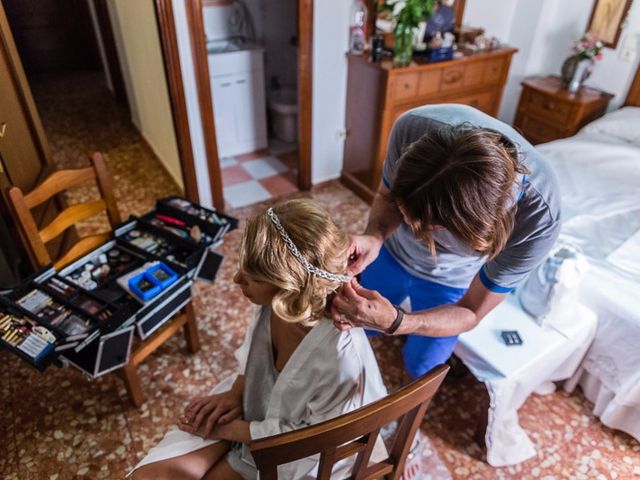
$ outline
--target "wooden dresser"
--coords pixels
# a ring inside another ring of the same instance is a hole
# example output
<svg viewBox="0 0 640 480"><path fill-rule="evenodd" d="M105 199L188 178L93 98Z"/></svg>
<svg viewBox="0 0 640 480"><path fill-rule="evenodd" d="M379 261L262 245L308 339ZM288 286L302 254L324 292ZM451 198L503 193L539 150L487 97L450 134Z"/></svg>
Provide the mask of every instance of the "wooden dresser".
<svg viewBox="0 0 640 480"><path fill-rule="evenodd" d="M583 86L578 92L570 93L564 87L560 77L548 76L528 79L522 82L523 88L518 107L514 125L532 144L538 144L574 135L583 126L605 113L607 106L613 95L591 87Z"/></svg>
<svg viewBox="0 0 640 480"><path fill-rule="evenodd" d="M346 121L347 136L345 143L343 168L341 178L343 183L367 201L371 202L378 187L390 132L396 118L409 109L427 104L450 103L466 104L477 108L492 116L497 115L512 56L518 50L511 48L502 48L488 52L479 53L448 61L433 63L412 63L409 67L393 68L390 59L379 63L373 63L363 56L348 55L348 75Z"/></svg>

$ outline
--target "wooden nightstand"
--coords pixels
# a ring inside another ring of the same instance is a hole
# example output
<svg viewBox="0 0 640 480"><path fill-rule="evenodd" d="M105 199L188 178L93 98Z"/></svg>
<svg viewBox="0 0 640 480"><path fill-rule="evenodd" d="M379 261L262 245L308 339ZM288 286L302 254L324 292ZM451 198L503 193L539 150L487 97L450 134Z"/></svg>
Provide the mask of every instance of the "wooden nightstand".
<svg viewBox="0 0 640 480"><path fill-rule="evenodd" d="M542 143L574 135L581 127L604 114L608 104L613 95L609 93L590 87L583 86L577 93L570 93L564 88L560 77L547 76L528 79L522 82L523 88L519 103L514 126L530 141L534 144Z"/></svg>

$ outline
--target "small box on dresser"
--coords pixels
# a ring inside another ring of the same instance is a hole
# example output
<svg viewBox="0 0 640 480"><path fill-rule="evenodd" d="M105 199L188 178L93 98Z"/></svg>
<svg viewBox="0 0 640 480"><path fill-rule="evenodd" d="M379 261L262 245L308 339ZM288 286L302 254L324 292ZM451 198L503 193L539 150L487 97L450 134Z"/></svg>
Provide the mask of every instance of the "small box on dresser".
<svg viewBox="0 0 640 480"><path fill-rule="evenodd" d="M514 125L531 143L538 144L575 135L583 126L604 114L613 95L592 87L583 86L578 92L572 93L566 90L560 78L552 76L530 78L522 82L523 88L518 107Z"/></svg>

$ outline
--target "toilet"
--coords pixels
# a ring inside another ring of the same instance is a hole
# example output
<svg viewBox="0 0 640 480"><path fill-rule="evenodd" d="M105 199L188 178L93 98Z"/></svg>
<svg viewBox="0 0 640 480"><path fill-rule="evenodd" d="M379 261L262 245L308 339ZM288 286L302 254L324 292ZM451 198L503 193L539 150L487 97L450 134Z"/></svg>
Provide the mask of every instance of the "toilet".
<svg viewBox="0 0 640 480"><path fill-rule="evenodd" d="M273 132L278 139L289 143L296 143L298 138L298 125L297 118L298 114L297 95L293 89L284 88L272 91L268 97L268 104Z"/></svg>

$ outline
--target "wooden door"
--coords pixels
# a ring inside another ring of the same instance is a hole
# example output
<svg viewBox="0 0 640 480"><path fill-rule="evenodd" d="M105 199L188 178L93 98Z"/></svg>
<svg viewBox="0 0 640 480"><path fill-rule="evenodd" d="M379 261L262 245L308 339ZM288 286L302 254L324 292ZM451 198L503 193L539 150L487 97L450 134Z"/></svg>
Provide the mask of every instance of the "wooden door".
<svg viewBox="0 0 640 480"><path fill-rule="evenodd" d="M4 10L0 2L0 92L0 229L4 228L8 231L9 241L0 246L1 254L5 261L0 263L7 271L0 271L0 284L6 279L20 277L33 271L33 263L11 215L6 198L6 190L11 184L29 192L47 175L52 171L45 135L18 55ZM44 225L54 218L63 206L61 201L55 198L33 211L39 226ZM49 244L51 256L56 256L70 239Z"/></svg>

